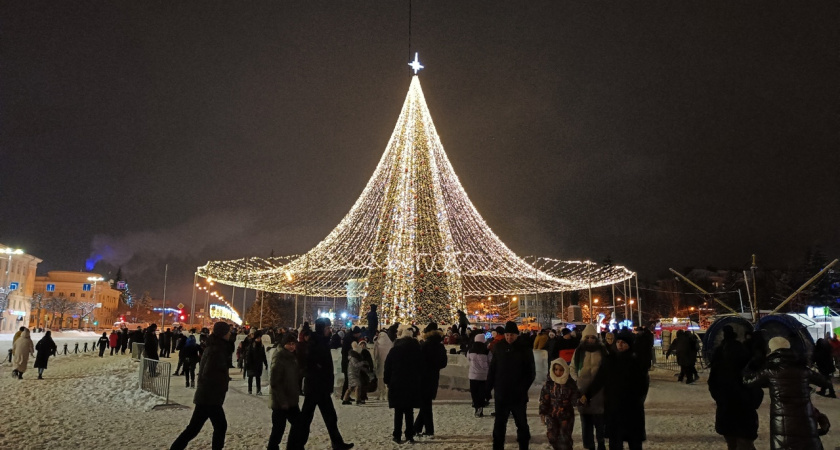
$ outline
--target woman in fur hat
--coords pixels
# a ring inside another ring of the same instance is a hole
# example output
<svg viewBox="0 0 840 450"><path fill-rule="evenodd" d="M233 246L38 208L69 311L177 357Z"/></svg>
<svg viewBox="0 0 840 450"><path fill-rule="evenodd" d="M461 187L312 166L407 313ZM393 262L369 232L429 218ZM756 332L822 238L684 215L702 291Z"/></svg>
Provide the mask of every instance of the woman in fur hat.
<svg viewBox="0 0 840 450"><path fill-rule="evenodd" d="M369 380L374 377L373 372L362 357L360 344L353 341L348 357L348 388L344 394L342 404L347 405L351 404L351 392L356 392L356 405L365 404L364 399L366 395L366 384L362 382L362 373L366 374Z"/></svg>
<svg viewBox="0 0 840 450"><path fill-rule="evenodd" d="M598 338L594 325L588 323L582 333L582 339L572 358L571 371L571 377L576 380L581 393L587 391L594 381L607 357L607 351ZM583 445L584 449L595 449L597 439L597 450L605 450L604 421L604 398L603 387L596 390L590 390L585 399L581 398L581 403L578 408L580 413Z"/></svg>
<svg viewBox="0 0 840 450"><path fill-rule="evenodd" d="M486 396L487 389L486 384L491 358L490 354L485 343L486 339L484 334L476 334L474 338L474 342L467 355L469 366L468 372L470 385L470 390L475 417L483 417L483 409L488 403Z"/></svg>
<svg viewBox="0 0 840 450"><path fill-rule="evenodd" d="M580 398L580 393L575 382L570 376L568 365L562 358L558 358L550 363L551 371L541 391L539 403L539 413L542 421L547 427L547 436L550 444L554 450L571 450L573 446L572 431L573 433L575 416L574 407Z"/></svg>
<svg viewBox="0 0 840 450"><path fill-rule="evenodd" d="M374 343L373 356L377 378L379 379L378 394L378 399L383 400L387 398L387 386L381 381L384 379L385 361L389 352L393 347L393 342L388 332L383 330L378 333Z"/></svg>

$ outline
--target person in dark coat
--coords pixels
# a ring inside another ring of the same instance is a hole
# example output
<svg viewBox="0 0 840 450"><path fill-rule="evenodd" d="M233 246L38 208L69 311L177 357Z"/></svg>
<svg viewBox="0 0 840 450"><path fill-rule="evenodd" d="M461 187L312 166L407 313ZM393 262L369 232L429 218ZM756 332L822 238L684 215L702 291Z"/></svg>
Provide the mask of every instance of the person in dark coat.
<svg viewBox="0 0 840 450"><path fill-rule="evenodd" d="M292 426L298 418L300 411L298 403L300 390L299 379L300 370L298 366L298 360L294 354L297 343L295 336L290 333L281 340L281 348L273 353L270 375L270 399L269 406L272 411L272 427L267 446L268 450L280 450L280 445L287 421ZM291 445L287 443L287 449L294 450Z"/></svg>
<svg viewBox="0 0 840 450"><path fill-rule="evenodd" d="M653 359L652 359L654 343L654 336L652 332L645 327L636 327L635 332L636 332L635 341L633 347L634 354L636 355L637 359L647 370L651 369Z"/></svg>
<svg viewBox="0 0 840 450"><path fill-rule="evenodd" d="M102 358L106 349L110 346L110 341L106 332L103 332L101 337L99 338L97 343L99 347L99 357Z"/></svg>
<svg viewBox="0 0 840 450"><path fill-rule="evenodd" d="M467 336L467 327L470 323L465 313L461 310L457 310L458 326L458 330L459 336Z"/></svg>
<svg viewBox="0 0 840 450"><path fill-rule="evenodd" d="M759 420L757 410L763 399L763 389L745 386L742 381L742 374L750 359L750 354L744 345L739 341L733 328L728 325L723 328L724 338L712 354L708 385L709 391L716 404L715 431L724 437L728 450L736 450L755 449L753 443L758 435Z"/></svg>
<svg viewBox="0 0 840 450"><path fill-rule="evenodd" d="M128 336L127 344L126 344L129 349L130 354L131 353L131 349L134 343L144 343L144 333L142 327L138 326L136 330L132 331Z"/></svg>
<svg viewBox="0 0 840 450"><path fill-rule="evenodd" d="M174 375L178 377L184 362L184 358L182 357L181 352L188 339L187 335L183 333L179 332L173 338L173 343L176 351L178 351L178 363ZM195 336L189 336L193 338L193 342L195 342Z"/></svg>
<svg viewBox="0 0 840 450"><path fill-rule="evenodd" d="M304 384L304 402L301 410L300 419L292 425L289 436L290 448L300 449L304 448L308 440L311 424L316 406L320 411L328 432L333 450L344 450L354 447L353 443L345 443L337 426L337 416L331 396L334 390L334 367L329 345L331 333L331 321L326 318L320 318L315 321L315 330L310 339L307 351L308 357L306 361L306 378Z"/></svg>
<svg viewBox="0 0 840 450"><path fill-rule="evenodd" d="M195 368L200 359L201 353L201 348L196 341L194 336L189 336L186 341L186 343L182 345L179 351L179 367L183 367L183 372L186 382L186 387L190 387L195 388Z"/></svg>
<svg viewBox="0 0 840 450"><path fill-rule="evenodd" d="M830 381L835 369L832 353L832 346L826 339L820 338L816 342L813 354L813 360L820 374ZM837 398L834 388L832 383L829 383L829 387L820 390L816 394L832 398Z"/></svg>
<svg viewBox="0 0 840 450"><path fill-rule="evenodd" d="M127 328L121 328L119 334L119 344L120 354L125 354L125 352L129 342L129 333Z"/></svg>
<svg viewBox="0 0 840 450"><path fill-rule="evenodd" d="M389 408L394 409L393 442L401 443L403 420L405 418L405 437L407 442L414 443L413 408L420 406L421 402L422 378L422 354L420 344L413 336L413 331L409 325L400 325L397 333L398 337L385 360L384 382L388 387L388 398Z"/></svg>
<svg viewBox="0 0 840 450"><path fill-rule="evenodd" d="M528 400L528 391L536 376L534 356L531 348L527 343L518 341L519 333L517 326L514 322L508 321L504 329L504 340L495 345L488 375L487 386L495 391L495 421L492 435L494 450L503 450L507 424L509 416L513 415L514 421L517 428L517 440L520 450L527 449L531 437L526 415L526 411Z"/></svg>
<svg viewBox="0 0 840 450"><path fill-rule="evenodd" d="M744 376L744 382L747 386L768 387L771 402L770 411L770 444L771 450L796 449L822 450L822 446L818 424L821 415L812 404L810 396L810 383L827 389L830 382L818 373L808 368L806 362L790 348L790 344L784 337L774 337L768 341L769 354L764 367L756 372L748 368Z"/></svg>
<svg viewBox="0 0 840 450"><path fill-rule="evenodd" d="M248 378L248 393L252 395L252 385L255 377L256 379L256 390L257 395L262 395L261 388L261 377L264 366L267 371L268 367L266 353L261 338L261 333L257 332L254 339L246 350L245 361L245 368Z"/></svg>
<svg viewBox="0 0 840 450"><path fill-rule="evenodd" d="M379 322L376 304L370 304L370 310L366 317L368 326L367 327L367 339L371 341L374 339L379 328Z"/></svg>
<svg viewBox="0 0 840 450"><path fill-rule="evenodd" d="M635 336L628 330L616 333L615 342L616 351L608 355L592 383L581 397L581 402L586 403L588 399L602 388L604 389L604 414L605 428L610 450L621 450L624 442L628 442L628 449L633 450L642 450L642 442L646 439L644 403L649 387L649 376L644 365L631 350Z"/></svg>
<svg viewBox="0 0 840 450"><path fill-rule="evenodd" d="M37 353L34 364L34 368L38 369L38 379L43 379L42 375L44 370L48 367L48 358L55 355L57 347L51 336L51 331L47 330L43 338L39 340L35 347Z"/></svg>
<svg viewBox="0 0 840 450"><path fill-rule="evenodd" d="M230 325L224 322L216 322L213 327L213 331L207 339L207 345L202 355L200 365L198 377L198 383L194 397L195 408L190 422L186 428L171 445L170 450L184 450L190 441L196 437L209 418L213 427L212 450L221 450L224 446L227 423L223 406L230 381L229 370L230 352L228 344L230 337Z"/></svg>
<svg viewBox="0 0 840 450"><path fill-rule="evenodd" d="M170 354L171 343L172 339L172 332L170 328L167 328L165 332L160 333L159 346L160 344L160 357L164 357L168 358Z"/></svg>
<svg viewBox="0 0 840 450"><path fill-rule="evenodd" d="M696 341L692 335L684 330L677 330L677 337L671 346L666 354L666 358L671 354L676 354L677 363L680 367L680 372L678 376L678 382L682 382L684 378L687 385L697 380L694 377L697 352Z"/></svg>
<svg viewBox="0 0 840 450"><path fill-rule="evenodd" d="M448 359L443 342L443 334L435 322L431 322L424 330L424 340L421 346L422 361L421 388L421 403L417 417L414 423L414 435L435 436L432 402L436 397L439 386L440 371L447 366Z"/></svg>
<svg viewBox="0 0 840 450"><path fill-rule="evenodd" d="M147 328L144 337L144 357L147 359L157 361L159 360L158 351L158 339L156 333L157 325L153 323ZM149 364L149 370L150 376L157 376L157 362L153 362Z"/></svg>

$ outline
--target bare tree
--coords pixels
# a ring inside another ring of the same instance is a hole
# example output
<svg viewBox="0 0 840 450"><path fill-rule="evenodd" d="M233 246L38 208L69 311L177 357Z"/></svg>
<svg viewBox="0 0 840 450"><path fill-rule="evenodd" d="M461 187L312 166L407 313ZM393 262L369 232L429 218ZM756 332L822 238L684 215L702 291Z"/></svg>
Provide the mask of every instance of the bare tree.
<svg viewBox="0 0 840 450"><path fill-rule="evenodd" d="M75 304L64 297L55 297L48 300L47 305L47 309L51 311L53 316L50 327L54 327L54 322L56 315L60 315L60 321L59 326L63 328L65 315L75 309Z"/></svg>
<svg viewBox="0 0 840 450"><path fill-rule="evenodd" d="M86 317L90 316L96 307L96 303L90 302L76 302L75 305L75 309L78 313L79 317L79 323L78 328L81 329L82 327L82 322Z"/></svg>
<svg viewBox="0 0 840 450"><path fill-rule="evenodd" d="M30 299L31 310L37 310L37 316L35 321L35 325L36 328L40 326L41 310L45 308L48 299L43 297L45 296L41 293L35 293Z"/></svg>

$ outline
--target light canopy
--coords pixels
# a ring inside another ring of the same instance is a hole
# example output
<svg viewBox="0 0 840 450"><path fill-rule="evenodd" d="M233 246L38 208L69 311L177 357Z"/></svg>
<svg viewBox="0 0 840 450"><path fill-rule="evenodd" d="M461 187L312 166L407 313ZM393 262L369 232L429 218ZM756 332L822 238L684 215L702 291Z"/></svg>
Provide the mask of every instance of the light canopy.
<svg viewBox="0 0 840 450"><path fill-rule="evenodd" d="M381 323L432 320L452 324L457 309L465 310L464 297L576 290L619 282L631 277L633 273L621 266L603 266L587 261L563 261L546 258L533 258L528 262L514 254L492 231L470 201L444 151L426 104L418 77L414 76L395 129L380 161L364 190L349 212L329 235L306 254L293 256L214 261L198 268L198 276L212 278L219 283L273 292L329 297L346 297L363 312L370 303L379 305Z"/></svg>

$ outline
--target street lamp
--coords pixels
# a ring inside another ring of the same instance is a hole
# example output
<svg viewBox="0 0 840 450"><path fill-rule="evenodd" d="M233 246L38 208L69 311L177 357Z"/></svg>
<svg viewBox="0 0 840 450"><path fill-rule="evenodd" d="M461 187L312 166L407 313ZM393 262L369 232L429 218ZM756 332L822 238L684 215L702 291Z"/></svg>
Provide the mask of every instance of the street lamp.
<svg viewBox="0 0 840 450"><path fill-rule="evenodd" d="M3 297L0 303L0 326L5 318L5 312L9 305L9 304L10 276L11 272L10 269L12 261L12 255L25 253L22 249L5 248L5 249L0 250L0 253L4 253L8 255L8 258L6 270L6 279L3 288Z"/></svg>
<svg viewBox="0 0 840 450"><path fill-rule="evenodd" d="M508 317L512 319L511 314L511 303L515 302L518 300L517 297L514 296L512 299L512 301L508 303L508 307L509 311L508 313Z"/></svg>
<svg viewBox="0 0 840 450"><path fill-rule="evenodd" d="M92 303L94 303L93 309L91 312L91 323L94 323L95 310L96 306L96 287L98 282L104 281L104 278L100 276L101 277L88 277L87 280L89 281L93 281L93 292Z"/></svg>

